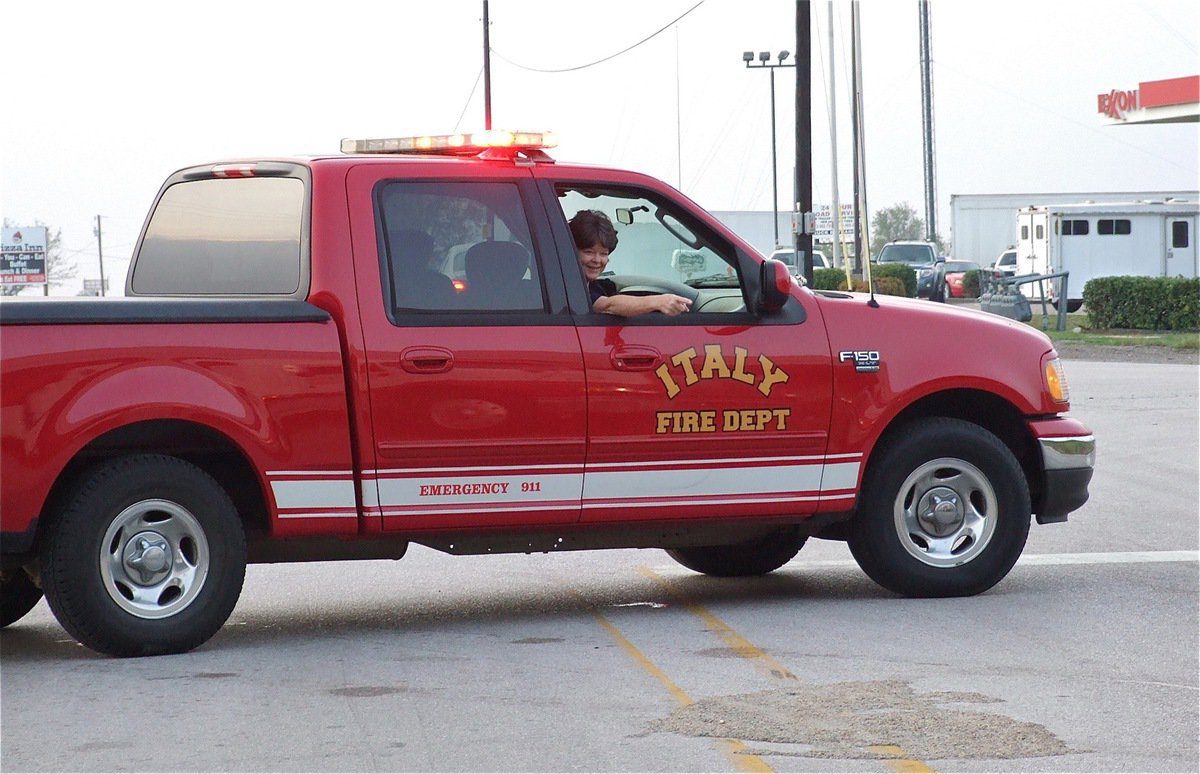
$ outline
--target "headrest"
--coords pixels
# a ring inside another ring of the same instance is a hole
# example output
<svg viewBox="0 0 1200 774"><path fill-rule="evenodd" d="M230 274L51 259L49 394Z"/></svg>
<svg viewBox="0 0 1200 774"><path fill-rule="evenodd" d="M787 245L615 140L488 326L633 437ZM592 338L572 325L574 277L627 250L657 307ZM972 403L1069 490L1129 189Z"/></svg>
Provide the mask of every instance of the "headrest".
<svg viewBox="0 0 1200 774"><path fill-rule="evenodd" d="M468 283L487 282L511 282L522 278L529 267L529 252L521 243L508 241L486 241L474 245L467 250L465 257L465 270Z"/></svg>
<svg viewBox="0 0 1200 774"><path fill-rule="evenodd" d="M409 229L399 229L390 232L390 247L394 259L399 257L400 265L405 265L415 263L422 266L432 256L434 249L434 242L432 237L424 231Z"/></svg>

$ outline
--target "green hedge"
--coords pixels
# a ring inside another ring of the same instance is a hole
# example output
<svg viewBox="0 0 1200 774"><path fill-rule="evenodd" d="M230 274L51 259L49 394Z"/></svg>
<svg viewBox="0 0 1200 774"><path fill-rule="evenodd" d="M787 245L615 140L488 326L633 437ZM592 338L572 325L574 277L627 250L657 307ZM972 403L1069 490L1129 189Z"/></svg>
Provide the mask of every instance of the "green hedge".
<svg viewBox="0 0 1200 774"><path fill-rule="evenodd" d="M1087 309L1090 327L1098 329L1120 328L1156 330L1195 330L1200 328L1200 278L1135 277L1122 276L1091 279L1084 287L1083 302Z"/></svg>
<svg viewBox="0 0 1200 774"><path fill-rule="evenodd" d="M874 277L875 291L877 295L906 296L906 290L902 281L895 277ZM860 292L867 293L870 289L865 280L856 280L854 288L855 292Z"/></svg>
<svg viewBox="0 0 1200 774"><path fill-rule="evenodd" d="M917 294L917 278L916 271L908 265L895 263L871 263L871 279L878 280L885 277L893 277L898 279L903 283L906 297L915 298Z"/></svg>
<svg viewBox="0 0 1200 774"><path fill-rule="evenodd" d="M980 270L971 270L965 273L963 281L963 286L965 297L972 298L979 298L981 291Z"/></svg>
<svg viewBox="0 0 1200 774"><path fill-rule="evenodd" d="M874 264L872 277L876 286L876 292L882 295L914 296L916 282L914 270L906 265L888 265L881 267ZM819 268L814 270L813 288L821 290L849 290L844 270L829 268ZM853 290L857 292L869 292L865 281L855 278ZM903 272L898 272L894 269L906 270L911 277L911 294L903 276Z"/></svg>
<svg viewBox="0 0 1200 774"><path fill-rule="evenodd" d="M845 271L834 268L814 268L813 288L821 290L837 290L844 289L845 285Z"/></svg>

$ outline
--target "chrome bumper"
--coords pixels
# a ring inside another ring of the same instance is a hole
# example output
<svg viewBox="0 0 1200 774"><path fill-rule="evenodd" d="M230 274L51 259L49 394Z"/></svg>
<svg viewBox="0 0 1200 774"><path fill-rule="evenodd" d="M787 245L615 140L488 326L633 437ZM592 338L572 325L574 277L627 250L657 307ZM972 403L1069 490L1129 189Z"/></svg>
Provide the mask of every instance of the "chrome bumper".
<svg viewBox="0 0 1200 774"><path fill-rule="evenodd" d="M1039 438L1044 472L1044 489L1035 507L1037 522L1042 524L1066 521L1069 513L1081 507L1088 499L1088 489L1095 461L1095 440L1093 435L1084 436Z"/></svg>

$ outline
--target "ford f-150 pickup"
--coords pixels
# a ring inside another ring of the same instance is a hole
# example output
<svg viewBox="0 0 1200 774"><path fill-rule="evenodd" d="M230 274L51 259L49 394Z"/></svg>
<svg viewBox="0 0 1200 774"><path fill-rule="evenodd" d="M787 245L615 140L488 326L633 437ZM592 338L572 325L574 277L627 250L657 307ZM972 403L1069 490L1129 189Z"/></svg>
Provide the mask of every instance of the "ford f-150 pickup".
<svg viewBox="0 0 1200 774"><path fill-rule="evenodd" d="M1068 413L1067 383L1056 351L1041 332L999 317L903 299L811 290L670 186L639 173L554 162L536 133L346 141L338 154L211 163L182 169L166 179L145 222L126 279L125 298L9 300L0 305L0 507L3 625L12 625L44 597L66 631L91 649L120 656L178 653L199 646L221 629L240 595L247 562L400 558L412 542L455 554L661 547L688 569L717 576L761 575L789 563L808 538L844 540L869 577L900 595L939 597L983 593L1007 575L1023 549L1031 522L1060 522L1085 502L1094 459L1094 435ZM594 312L567 220L582 208L606 213L620 236L605 275L619 294L679 294L692 302L686 314L620 317ZM933 355L916 334L940 329L954 330Z"/></svg>

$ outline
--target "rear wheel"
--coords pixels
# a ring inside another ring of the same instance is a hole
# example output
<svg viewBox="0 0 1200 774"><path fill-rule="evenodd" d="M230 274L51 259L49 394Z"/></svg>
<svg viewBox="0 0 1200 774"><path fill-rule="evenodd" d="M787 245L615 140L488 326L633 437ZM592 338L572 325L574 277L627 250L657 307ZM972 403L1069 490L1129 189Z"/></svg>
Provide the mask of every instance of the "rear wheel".
<svg viewBox="0 0 1200 774"><path fill-rule="evenodd" d="M1021 468L1010 450L986 429L958 419L937 418L892 435L877 452L864 481L861 507L850 525L849 546L860 567L877 583L897 593L918 597L968 596L986 591L1001 580L1017 561L1028 535L1031 508L1028 487Z"/></svg>
<svg viewBox="0 0 1200 774"><path fill-rule="evenodd" d="M21 619L41 600L43 593L24 569L20 568L0 573L0 627L5 627Z"/></svg>
<svg viewBox="0 0 1200 774"><path fill-rule="evenodd" d="M185 652L205 642L226 622L240 594L246 563L245 540L238 514L226 492L205 472L184 460L160 455L135 455L108 461L89 471L50 527L41 575L48 602L63 627L81 643L97 651L118 657Z"/></svg>
<svg viewBox="0 0 1200 774"><path fill-rule="evenodd" d="M739 577L765 575L781 567L796 556L806 539L795 535L792 529L773 533L753 542L732 545L678 548L667 550L668 555L683 566L704 574L721 577Z"/></svg>

